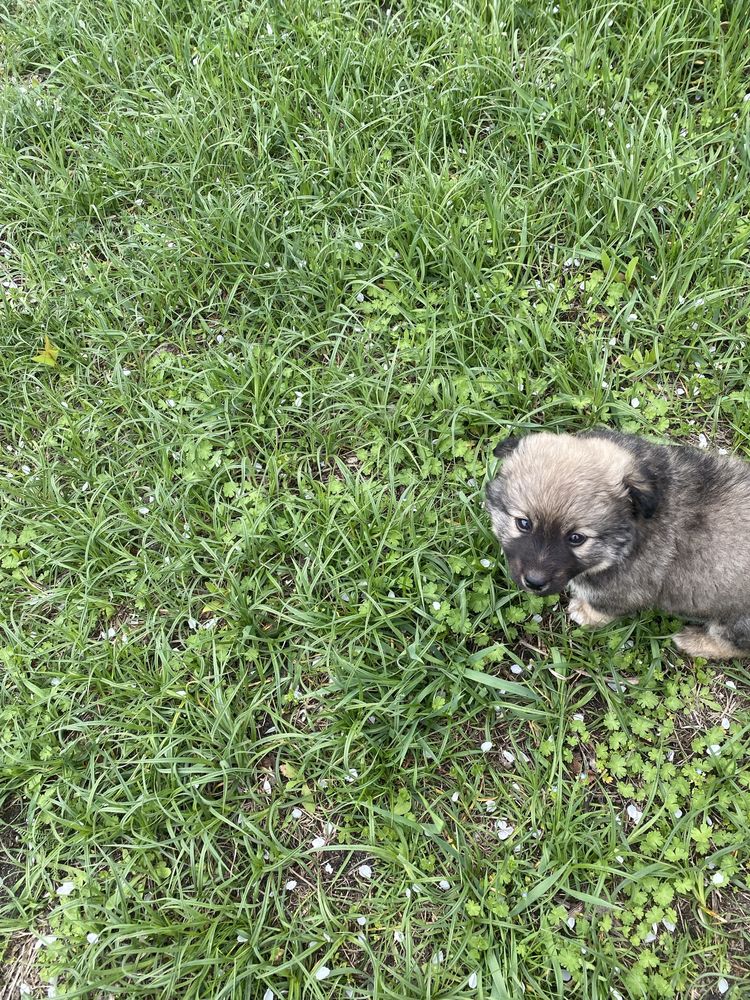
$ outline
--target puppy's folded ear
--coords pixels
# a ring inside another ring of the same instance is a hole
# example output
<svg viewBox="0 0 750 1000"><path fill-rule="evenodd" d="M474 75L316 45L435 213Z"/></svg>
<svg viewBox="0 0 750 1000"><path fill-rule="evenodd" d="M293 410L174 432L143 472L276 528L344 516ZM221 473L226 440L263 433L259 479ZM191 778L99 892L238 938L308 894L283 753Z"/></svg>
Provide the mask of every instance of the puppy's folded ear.
<svg viewBox="0 0 750 1000"><path fill-rule="evenodd" d="M508 457L520 443L521 439L511 435L496 445L493 450L493 454L495 457L503 459Z"/></svg>
<svg viewBox="0 0 750 1000"><path fill-rule="evenodd" d="M651 518L658 508L660 500L660 494L657 475L654 469L645 463L640 463L624 480L624 485L633 506L635 513L645 519Z"/></svg>

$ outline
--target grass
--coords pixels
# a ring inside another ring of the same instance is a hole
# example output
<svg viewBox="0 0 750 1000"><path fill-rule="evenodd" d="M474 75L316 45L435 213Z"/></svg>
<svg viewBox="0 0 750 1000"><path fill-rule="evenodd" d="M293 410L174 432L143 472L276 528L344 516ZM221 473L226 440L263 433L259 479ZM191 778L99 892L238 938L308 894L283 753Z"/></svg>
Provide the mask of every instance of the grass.
<svg viewBox="0 0 750 1000"><path fill-rule="evenodd" d="M511 428L577 429L599 423L750 454L748 4L670 0L617 3L436 2L166 0L9 0L0 63L1 466L0 825L5 997L48 995L195 1000L621 998L746 996L750 979L750 719L745 669L683 661L667 641L677 623L649 614L592 636L570 626L559 603L518 594L497 554L480 501L493 443Z"/></svg>

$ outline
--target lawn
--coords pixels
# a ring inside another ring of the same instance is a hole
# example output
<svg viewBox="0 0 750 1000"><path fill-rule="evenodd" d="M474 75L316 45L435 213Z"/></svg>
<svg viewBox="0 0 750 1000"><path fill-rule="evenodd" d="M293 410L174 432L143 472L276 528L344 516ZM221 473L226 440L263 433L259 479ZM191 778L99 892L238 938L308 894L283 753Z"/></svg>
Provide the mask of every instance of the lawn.
<svg viewBox="0 0 750 1000"><path fill-rule="evenodd" d="M572 430L600 424L750 455L750 0L643 0L639 3L489 0L267 0L6 0L0 57L0 566L0 997L168 1000L513 1000L750 997L750 676L740 663L688 662L669 645L678 622L650 613L591 634L571 625L561 600L519 594L494 543L481 500L494 444L511 429Z"/></svg>

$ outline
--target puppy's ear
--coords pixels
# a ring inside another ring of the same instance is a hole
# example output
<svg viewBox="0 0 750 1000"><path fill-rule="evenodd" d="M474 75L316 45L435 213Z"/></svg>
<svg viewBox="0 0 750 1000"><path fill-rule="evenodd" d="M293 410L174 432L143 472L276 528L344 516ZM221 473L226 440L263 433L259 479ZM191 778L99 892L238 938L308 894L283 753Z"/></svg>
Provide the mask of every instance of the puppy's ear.
<svg viewBox="0 0 750 1000"><path fill-rule="evenodd" d="M493 451L493 455L497 458L505 459L511 454L520 443L521 439L511 435L496 445Z"/></svg>
<svg viewBox="0 0 750 1000"><path fill-rule="evenodd" d="M636 515L648 519L652 517L658 508L660 499L657 473L647 463L641 463L624 479L624 484Z"/></svg>

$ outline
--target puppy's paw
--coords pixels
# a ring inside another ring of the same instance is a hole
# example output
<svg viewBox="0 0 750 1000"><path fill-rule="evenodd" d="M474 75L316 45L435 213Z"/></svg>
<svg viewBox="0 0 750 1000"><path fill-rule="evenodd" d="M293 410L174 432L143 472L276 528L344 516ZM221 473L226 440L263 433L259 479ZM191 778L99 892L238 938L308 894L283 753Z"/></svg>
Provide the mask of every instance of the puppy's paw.
<svg viewBox="0 0 750 1000"><path fill-rule="evenodd" d="M688 626L672 638L676 647L690 657L699 657L709 660L721 660L749 656L748 651L740 649L721 634L717 627L709 627L708 630L699 626Z"/></svg>
<svg viewBox="0 0 750 1000"><path fill-rule="evenodd" d="M682 652L690 656L704 656L702 651L708 638L707 632L703 628L696 626L687 626L680 632L673 636L672 640L675 646Z"/></svg>
<svg viewBox="0 0 750 1000"><path fill-rule="evenodd" d="M599 628L604 626L614 620L614 616L596 610L582 598L574 597L569 601L568 610L568 614L572 621L581 626L592 628Z"/></svg>

